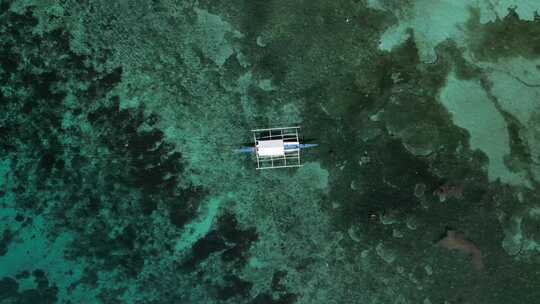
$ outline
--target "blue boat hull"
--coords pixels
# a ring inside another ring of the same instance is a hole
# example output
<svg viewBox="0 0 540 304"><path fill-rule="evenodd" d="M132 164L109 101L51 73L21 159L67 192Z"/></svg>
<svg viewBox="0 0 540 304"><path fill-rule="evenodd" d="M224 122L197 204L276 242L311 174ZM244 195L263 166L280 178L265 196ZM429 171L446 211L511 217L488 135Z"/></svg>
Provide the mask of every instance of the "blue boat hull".
<svg viewBox="0 0 540 304"><path fill-rule="evenodd" d="M287 152L287 150L304 149L315 147L319 146L317 145L319 144L301 144L297 145L296 144L292 145L285 145L284 148ZM243 147L237 150L236 151L236 152L243 153L255 153L255 147Z"/></svg>

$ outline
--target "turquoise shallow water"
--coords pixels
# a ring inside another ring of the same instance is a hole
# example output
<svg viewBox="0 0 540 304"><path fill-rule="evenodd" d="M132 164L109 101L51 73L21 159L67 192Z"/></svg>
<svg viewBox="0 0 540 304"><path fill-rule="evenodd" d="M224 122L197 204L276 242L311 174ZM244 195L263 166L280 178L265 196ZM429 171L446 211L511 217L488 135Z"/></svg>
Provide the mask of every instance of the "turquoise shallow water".
<svg viewBox="0 0 540 304"><path fill-rule="evenodd" d="M540 257L540 96L539 3L526 0L488 1L367 0L311 1L119 1L0 1L0 303L247 303L251 304L334 303L471 303L539 303ZM301 167L256 171L256 156L234 150L254 144L251 129L299 125L302 142L320 144L300 152Z"/></svg>

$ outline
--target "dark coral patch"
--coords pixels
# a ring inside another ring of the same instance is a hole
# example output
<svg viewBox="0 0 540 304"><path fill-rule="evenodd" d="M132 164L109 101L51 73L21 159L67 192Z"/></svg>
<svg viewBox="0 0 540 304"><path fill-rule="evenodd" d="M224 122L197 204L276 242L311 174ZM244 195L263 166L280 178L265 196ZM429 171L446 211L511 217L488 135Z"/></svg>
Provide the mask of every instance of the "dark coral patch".
<svg viewBox="0 0 540 304"><path fill-rule="evenodd" d="M206 192L200 187L190 187L190 188L181 190L180 194L174 199L171 199L167 205L169 210L170 220L172 224L179 228L181 228L191 220L196 214L198 208L201 202L206 195Z"/></svg>
<svg viewBox="0 0 540 304"><path fill-rule="evenodd" d="M469 31L470 39L469 43L477 59L493 61L503 58L520 56L531 59L540 57L540 18L536 17L533 21L521 20L515 9L509 9L507 15L501 19L482 24L480 21L480 14L479 10L472 10L472 17L467 25Z"/></svg>
<svg viewBox="0 0 540 304"><path fill-rule="evenodd" d="M122 71L123 71L121 67L117 67L109 73L93 81L86 92L88 97L94 99L98 99L102 98L110 91L121 81L122 75Z"/></svg>
<svg viewBox="0 0 540 304"><path fill-rule="evenodd" d="M211 231L207 235L196 242L192 247L192 253L190 258L183 263L183 268L192 272L200 262L206 259L213 253L222 251L221 257L224 262L229 263L238 263L233 265L241 267L247 262L247 252L251 246L251 244L257 240L258 236L254 228L248 228L243 230L240 228L236 219L233 214L223 214L218 220L217 229Z"/></svg>
<svg viewBox="0 0 540 304"><path fill-rule="evenodd" d="M217 298L224 301L239 296L244 297L248 296L251 289L253 285L253 283L244 280L234 275L226 275L224 278L225 284L218 287Z"/></svg>
<svg viewBox="0 0 540 304"><path fill-rule="evenodd" d="M297 295L291 293L287 293L279 297L275 298L271 295L267 293L261 293L249 302L249 304L291 304L296 303L296 301L298 297Z"/></svg>
<svg viewBox="0 0 540 304"><path fill-rule="evenodd" d="M8 299L16 297L18 293L19 284L12 278L6 277L0 280L0 301L4 301Z"/></svg>
<svg viewBox="0 0 540 304"><path fill-rule="evenodd" d="M288 272L279 270L279 271L274 272L273 276L272 277L271 287L272 291L276 292L280 292L285 290L285 286L283 286L282 281L286 276Z"/></svg>
<svg viewBox="0 0 540 304"><path fill-rule="evenodd" d="M0 256L2 256L6 254L9 246L14 237L14 236L13 232L9 229L5 229L0 240Z"/></svg>
<svg viewBox="0 0 540 304"><path fill-rule="evenodd" d="M258 237L255 228L248 228L244 230L240 229L239 225L233 214L226 214L218 219L218 230L221 236L232 246L223 252L222 259L227 262L237 261L244 265L247 259L246 252L250 247L253 242L257 241Z"/></svg>
<svg viewBox="0 0 540 304"><path fill-rule="evenodd" d="M36 303L51 304L57 302L58 289L55 285L51 285L45 273L41 270L37 269L32 272L34 279L37 284L37 288L33 289L27 289L19 292L19 284L15 279L7 277L0 280L0 302L5 303Z"/></svg>
<svg viewBox="0 0 540 304"><path fill-rule="evenodd" d="M180 152L174 151L174 146L165 142L163 132L157 129L139 131L139 129L146 121L142 108L128 109L120 109L120 99L112 96L109 103L87 114L88 119L96 129L100 131L102 144L110 149L113 157L122 162L126 171L116 175L114 179L118 182L127 186L141 191L142 197L139 203L144 213L149 214L155 210L159 201L163 200L166 206L173 206L172 212L189 209L189 205L195 203L188 198L192 197L176 187L183 170L182 157ZM181 220L173 221L179 227L183 226L192 216L194 212L188 212ZM150 120L156 120L155 116Z"/></svg>
<svg viewBox="0 0 540 304"><path fill-rule="evenodd" d="M213 253L224 249L227 247L226 244L216 231L211 231L213 232L208 233L205 237L197 241L192 247L192 252L195 260L200 261L205 259L209 257L209 255Z"/></svg>

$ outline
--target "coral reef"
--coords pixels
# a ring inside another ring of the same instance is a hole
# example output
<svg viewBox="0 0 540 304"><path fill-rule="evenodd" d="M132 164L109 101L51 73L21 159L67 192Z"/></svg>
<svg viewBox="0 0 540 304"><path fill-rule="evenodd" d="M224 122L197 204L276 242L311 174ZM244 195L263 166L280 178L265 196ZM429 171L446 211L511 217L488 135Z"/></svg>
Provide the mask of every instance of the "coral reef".
<svg viewBox="0 0 540 304"><path fill-rule="evenodd" d="M534 303L540 296L536 285L540 260L539 163L538 65L536 2L524 0L500 1L487 7L486 1L368 0L258 1L159 0L93 1L0 0L0 290L1 303L244 303L249 304L360 303ZM251 139L248 131L256 127L297 125L320 146L301 155L304 166L291 170L254 171L252 157L231 152Z"/></svg>

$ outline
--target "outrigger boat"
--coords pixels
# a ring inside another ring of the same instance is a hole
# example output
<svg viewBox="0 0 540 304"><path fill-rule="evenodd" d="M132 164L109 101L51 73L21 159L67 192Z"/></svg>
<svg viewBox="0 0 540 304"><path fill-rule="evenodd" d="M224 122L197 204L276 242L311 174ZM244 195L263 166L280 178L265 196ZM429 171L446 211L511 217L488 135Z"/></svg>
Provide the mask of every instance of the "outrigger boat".
<svg viewBox="0 0 540 304"><path fill-rule="evenodd" d="M254 146L243 147L235 151L243 153L255 154L257 162L257 169L285 168L290 167L298 167L302 166L300 159L300 150L319 146L316 144L312 144L300 143L299 136L299 131L300 127L295 127L256 129L252 130L254 141Z"/></svg>

